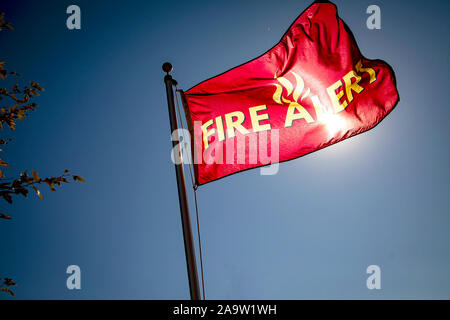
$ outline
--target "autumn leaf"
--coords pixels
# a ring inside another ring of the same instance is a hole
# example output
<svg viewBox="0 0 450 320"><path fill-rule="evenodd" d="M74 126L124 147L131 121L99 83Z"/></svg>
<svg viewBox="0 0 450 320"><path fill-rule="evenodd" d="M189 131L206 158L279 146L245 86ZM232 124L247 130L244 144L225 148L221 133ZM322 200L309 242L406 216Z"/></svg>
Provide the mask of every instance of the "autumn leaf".
<svg viewBox="0 0 450 320"><path fill-rule="evenodd" d="M10 194L8 193L3 193L2 195L5 200L9 203L11 204L12 202L12 198Z"/></svg>
<svg viewBox="0 0 450 320"><path fill-rule="evenodd" d="M5 278L4 281L3 285L10 286L14 286L17 284L10 278Z"/></svg>
<svg viewBox="0 0 450 320"><path fill-rule="evenodd" d="M11 216L10 215L0 214L0 218L8 220L11 220Z"/></svg>
<svg viewBox="0 0 450 320"><path fill-rule="evenodd" d="M80 176L74 175L73 176L73 180L75 181L79 181L85 183L87 182Z"/></svg>
<svg viewBox="0 0 450 320"><path fill-rule="evenodd" d="M14 292L7 288L1 288L1 291L9 293L12 297L13 296L16 294Z"/></svg>
<svg viewBox="0 0 450 320"><path fill-rule="evenodd" d="M32 187L40 198L42 201L43 199L43 197L40 191L34 186L32 186Z"/></svg>
<svg viewBox="0 0 450 320"><path fill-rule="evenodd" d="M40 182L40 179L37 172L33 170L32 171L33 178L35 182Z"/></svg>
<svg viewBox="0 0 450 320"><path fill-rule="evenodd" d="M0 166L6 167L10 167L10 165L5 162L1 159L0 160Z"/></svg>
<svg viewBox="0 0 450 320"><path fill-rule="evenodd" d="M4 12L0 12L0 31L1 31L3 27L4 27L9 30L14 30L14 29L10 23L10 22L5 21L5 17L4 19L5 14Z"/></svg>
<svg viewBox="0 0 450 320"><path fill-rule="evenodd" d="M5 62L0 62L0 76L4 81L5 79L5 72L6 70L4 68Z"/></svg>

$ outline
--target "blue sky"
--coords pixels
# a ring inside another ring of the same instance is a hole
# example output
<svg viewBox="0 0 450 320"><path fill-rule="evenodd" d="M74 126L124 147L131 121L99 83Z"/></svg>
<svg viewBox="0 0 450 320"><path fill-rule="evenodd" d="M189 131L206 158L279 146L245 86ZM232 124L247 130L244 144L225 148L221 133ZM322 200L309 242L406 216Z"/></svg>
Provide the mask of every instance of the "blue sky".
<svg viewBox="0 0 450 320"><path fill-rule="evenodd" d="M201 1L152 2L148 1L2 1L0 8L17 29L12 32L0 32L0 60L21 74L20 81L37 80L46 90L37 101L41 106L13 132L3 131L3 136L13 137L14 142L4 148L3 158L14 165L5 172L11 177L24 169L35 169L43 176L57 175L67 168L85 178L88 184L72 183L53 193L43 187L44 201L32 195L27 199L16 198L13 207L4 202L0 210L12 214L14 219L0 222L0 275L14 278L18 283L16 299L188 299L189 294L173 164L170 160L170 132L161 63L171 61L180 88L187 89L201 81L258 56L273 46L310 1L230 1L221 2ZM341 18L348 24L364 56L386 60L395 69L401 101L393 112L374 130L299 159L281 164L279 174L260 177L258 168L201 186L198 191L207 299L381 299L450 298L450 204L448 76L449 54L447 14L450 8L448 1L335 1ZM65 27L67 5L79 4L82 14L82 30L70 31ZM366 29L366 7L378 3L382 14L382 30ZM67 290L65 269L72 264L79 265L82 273L81 290ZM373 263L381 267L381 290L368 290L366 268ZM11 299L5 294L0 299Z"/></svg>

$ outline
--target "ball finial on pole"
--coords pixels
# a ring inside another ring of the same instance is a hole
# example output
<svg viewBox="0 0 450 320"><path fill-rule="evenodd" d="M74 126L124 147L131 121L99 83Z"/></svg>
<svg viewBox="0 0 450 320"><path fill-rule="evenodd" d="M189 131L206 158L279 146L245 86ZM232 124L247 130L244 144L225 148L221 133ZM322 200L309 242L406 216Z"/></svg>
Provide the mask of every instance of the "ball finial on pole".
<svg viewBox="0 0 450 320"><path fill-rule="evenodd" d="M162 67L163 71L167 73L168 75L173 69L173 68L171 64L172 63L166 62L162 65Z"/></svg>

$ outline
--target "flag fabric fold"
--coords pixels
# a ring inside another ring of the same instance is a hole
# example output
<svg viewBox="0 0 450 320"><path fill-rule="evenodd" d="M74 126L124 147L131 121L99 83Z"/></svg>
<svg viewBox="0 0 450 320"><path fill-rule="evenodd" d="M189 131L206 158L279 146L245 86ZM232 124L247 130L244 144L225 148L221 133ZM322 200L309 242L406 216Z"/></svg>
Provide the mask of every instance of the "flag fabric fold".
<svg viewBox="0 0 450 320"><path fill-rule="evenodd" d="M185 108L193 143L193 157L196 182L200 185L240 171L293 159L323 148L373 128L393 109L399 100L394 72L388 64L380 60L370 60L363 57L350 30L338 16L336 6L330 2L320 3L315 2L295 20L278 44L259 57L196 85L184 93Z"/></svg>

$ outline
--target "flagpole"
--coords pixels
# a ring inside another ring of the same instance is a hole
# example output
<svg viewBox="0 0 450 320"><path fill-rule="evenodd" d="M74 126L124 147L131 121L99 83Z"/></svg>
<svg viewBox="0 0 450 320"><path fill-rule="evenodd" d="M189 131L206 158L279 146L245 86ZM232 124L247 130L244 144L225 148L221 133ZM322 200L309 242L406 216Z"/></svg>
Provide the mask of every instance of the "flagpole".
<svg viewBox="0 0 450 320"><path fill-rule="evenodd" d="M197 272L196 259L189 213L189 208L186 190L183 162L175 165L180 210L183 233L185 252L191 300L200 300L200 290ZM170 124L172 133L175 133L175 140L172 138L172 145L175 146L179 140L178 132L174 131L178 129L174 100L173 86L177 84L176 82L169 73L172 71L172 65L167 62L162 65L163 71L167 73L164 79L166 87Z"/></svg>

